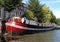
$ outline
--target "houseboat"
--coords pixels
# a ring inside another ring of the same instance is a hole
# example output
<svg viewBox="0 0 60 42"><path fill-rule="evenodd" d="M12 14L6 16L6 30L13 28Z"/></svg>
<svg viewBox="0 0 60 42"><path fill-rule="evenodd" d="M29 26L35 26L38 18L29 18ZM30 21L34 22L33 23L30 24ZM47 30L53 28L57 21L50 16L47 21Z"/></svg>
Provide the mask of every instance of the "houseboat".
<svg viewBox="0 0 60 42"><path fill-rule="evenodd" d="M6 24L6 30L12 32L24 32L26 30L30 30L35 31L39 30L37 31L44 30L49 30L53 29L54 25L52 24L45 24L39 23L35 21L26 19L26 18L14 17L12 18L10 18Z"/></svg>

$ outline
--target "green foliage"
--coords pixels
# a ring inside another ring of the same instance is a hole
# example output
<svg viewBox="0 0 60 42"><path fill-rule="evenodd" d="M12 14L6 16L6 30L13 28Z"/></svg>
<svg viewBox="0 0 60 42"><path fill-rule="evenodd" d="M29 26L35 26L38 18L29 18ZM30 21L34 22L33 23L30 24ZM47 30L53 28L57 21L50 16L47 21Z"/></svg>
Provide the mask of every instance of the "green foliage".
<svg viewBox="0 0 60 42"><path fill-rule="evenodd" d="M0 5L3 5L4 3L4 1L2 0L0 0Z"/></svg>
<svg viewBox="0 0 60 42"><path fill-rule="evenodd" d="M41 8L41 6L39 0L29 0L27 6L28 4L28 9L32 11L34 14L34 15L38 20L37 19L38 23L40 20Z"/></svg>
<svg viewBox="0 0 60 42"><path fill-rule="evenodd" d="M59 25L60 25L60 18L56 19L56 24Z"/></svg>
<svg viewBox="0 0 60 42"><path fill-rule="evenodd" d="M31 20L32 19L34 18L34 13L32 11L28 10L27 10L23 16L23 17L27 17L26 18Z"/></svg>
<svg viewBox="0 0 60 42"><path fill-rule="evenodd" d="M16 9L16 6L23 0L0 0L0 5L2 5L5 9L6 10L9 12L13 10L15 7Z"/></svg>
<svg viewBox="0 0 60 42"><path fill-rule="evenodd" d="M51 15L52 17L50 21L52 23L56 23L56 18L51 11Z"/></svg>
<svg viewBox="0 0 60 42"><path fill-rule="evenodd" d="M45 4L42 8L41 13L42 11L41 15L41 19L42 23L49 23L51 19L51 12L49 8L49 6L48 8Z"/></svg>
<svg viewBox="0 0 60 42"><path fill-rule="evenodd" d="M33 13L34 11L35 16L38 16L36 15L40 13L40 7L41 9L39 0L29 0L27 6L28 4L28 9L32 11Z"/></svg>
<svg viewBox="0 0 60 42"><path fill-rule="evenodd" d="M28 3L28 9L32 11L33 12L35 17L37 17L38 22L45 23L49 23L51 19L51 12L49 8L50 7L48 7L44 4L40 4L40 1L38 0L29 0Z"/></svg>

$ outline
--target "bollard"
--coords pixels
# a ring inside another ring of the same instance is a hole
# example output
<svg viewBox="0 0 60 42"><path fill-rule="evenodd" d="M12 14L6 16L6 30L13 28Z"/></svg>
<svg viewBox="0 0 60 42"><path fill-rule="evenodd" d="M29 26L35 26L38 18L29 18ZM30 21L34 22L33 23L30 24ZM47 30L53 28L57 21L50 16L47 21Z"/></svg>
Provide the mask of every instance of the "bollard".
<svg viewBox="0 0 60 42"><path fill-rule="evenodd" d="M2 26L1 31L1 42L6 42L5 37L4 39L4 35L6 30L6 24L5 26L6 20L4 18L1 22Z"/></svg>
<svg viewBox="0 0 60 42"><path fill-rule="evenodd" d="M5 26L6 21L7 20L3 19L1 25L2 23L1 33L4 34L6 30L6 24Z"/></svg>

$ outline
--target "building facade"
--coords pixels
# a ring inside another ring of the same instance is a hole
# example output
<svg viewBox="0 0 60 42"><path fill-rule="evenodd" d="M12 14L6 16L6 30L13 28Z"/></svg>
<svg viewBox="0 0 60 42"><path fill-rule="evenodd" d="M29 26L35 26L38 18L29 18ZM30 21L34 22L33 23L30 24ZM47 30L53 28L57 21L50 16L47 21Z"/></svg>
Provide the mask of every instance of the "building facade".
<svg viewBox="0 0 60 42"><path fill-rule="evenodd" d="M21 17L27 9L26 5L24 3L20 3L17 8L11 11L12 12L4 11L4 7L0 6L0 18L5 18L17 16Z"/></svg>

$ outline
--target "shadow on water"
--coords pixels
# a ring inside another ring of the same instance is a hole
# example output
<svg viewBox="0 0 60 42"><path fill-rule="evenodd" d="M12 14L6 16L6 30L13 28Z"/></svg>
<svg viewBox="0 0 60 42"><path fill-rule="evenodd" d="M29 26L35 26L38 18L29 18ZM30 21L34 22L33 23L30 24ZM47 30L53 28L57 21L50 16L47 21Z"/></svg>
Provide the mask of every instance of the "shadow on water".
<svg viewBox="0 0 60 42"><path fill-rule="evenodd" d="M22 33L19 34L22 35L27 35L32 34L41 33L50 31L55 30L53 29L51 30L39 30L41 31L37 30L33 31L34 30L26 30Z"/></svg>
<svg viewBox="0 0 60 42"><path fill-rule="evenodd" d="M60 30L60 28L56 28L53 30Z"/></svg>
<svg viewBox="0 0 60 42"><path fill-rule="evenodd" d="M27 35L31 34L42 33L55 30L60 30L60 28L53 28L55 29L47 30L26 30L22 33L19 34L21 35Z"/></svg>

